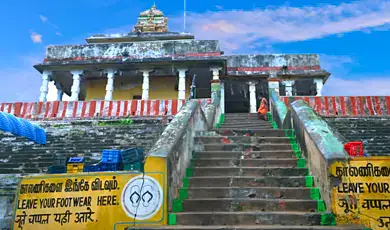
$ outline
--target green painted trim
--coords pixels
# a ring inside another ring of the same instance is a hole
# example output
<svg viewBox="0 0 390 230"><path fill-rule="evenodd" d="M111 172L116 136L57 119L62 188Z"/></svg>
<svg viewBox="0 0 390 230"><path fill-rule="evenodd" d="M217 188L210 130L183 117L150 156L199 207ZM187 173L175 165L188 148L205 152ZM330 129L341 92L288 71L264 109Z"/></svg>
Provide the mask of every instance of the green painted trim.
<svg viewBox="0 0 390 230"><path fill-rule="evenodd" d="M312 187L314 188L310 188L310 198L313 200L320 200L320 191L318 187Z"/></svg>
<svg viewBox="0 0 390 230"><path fill-rule="evenodd" d="M301 151L294 151L296 158L301 158L302 155Z"/></svg>
<svg viewBox="0 0 390 230"><path fill-rule="evenodd" d="M183 209L182 200L180 199L175 199L173 200L172 211L176 213L176 212L180 212L184 210Z"/></svg>
<svg viewBox="0 0 390 230"><path fill-rule="evenodd" d="M225 122L225 114L223 113L221 113L219 119L219 123L222 124Z"/></svg>
<svg viewBox="0 0 390 230"><path fill-rule="evenodd" d="M317 203L317 211L320 212L325 212L326 210L325 204L323 200L318 200Z"/></svg>
<svg viewBox="0 0 390 230"><path fill-rule="evenodd" d="M332 213L323 213L322 215L321 213L321 218L320 225L325 226L336 226L336 219L334 214Z"/></svg>
<svg viewBox="0 0 390 230"><path fill-rule="evenodd" d="M300 151L298 144L291 144L291 147L293 151Z"/></svg>
<svg viewBox="0 0 390 230"><path fill-rule="evenodd" d="M216 125L217 130L218 129L220 128L220 124L218 122Z"/></svg>
<svg viewBox="0 0 390 230"><path fill-rule="evenodd" d="M314 183L314 177L312 176L305 176L305 185L308 189L309 188L313 187Z"/></svg>
<svg viewBox="0 0 390 230"><path fill-rule="evenodd" d="M285 132L285 136L293 138L292 137L296 138L295 137L295 133L293 129L286 129L284 130Z"/></svg>
<svg viewBox="0 0 390 230"><path fill-rule="evenodd" d="M193 170L193 169L194 168L190 167L186 169L186 177L192 177L194 173Z"/></svg>
<svg viewBox="0 0 390 230"><path fill-rule="evenodd" d="M188 189L186 188L182 188L180 189L179 190L179 197L181 200L188 199Z"/></svg>
<svg viewBox="0 0 390 230"><path fill-rule="evenodd" d="M297 161L297 168L305 168L306 166L306 160L303 158L298 158Z"/></svg>
<svg viewBox="0 0 390 230"><path fill-rule="evenodd" d="M188 177L184 177L183 180L182 188L188 188L190 183L190 181Z"/></svg>
<svg viewBox="0 0 390 230"><path fill-rule="evenodd" d="M168 225L176 225L177 223L177 217L175 213L168 213Z"/></svg>

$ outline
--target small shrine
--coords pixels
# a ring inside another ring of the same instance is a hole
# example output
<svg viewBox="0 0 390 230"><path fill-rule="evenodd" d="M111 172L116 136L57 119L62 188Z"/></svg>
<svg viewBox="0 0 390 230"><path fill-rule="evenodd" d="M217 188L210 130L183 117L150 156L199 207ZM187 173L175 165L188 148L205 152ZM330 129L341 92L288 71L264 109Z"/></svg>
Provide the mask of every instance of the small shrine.
<svg viewBox="0 0 390 230"><path fill-rule="evenodd" d="M164 32L168 32L168 18L164 16L163 12L157 9L155 5L154 5L149 9L142 12L141 12L137 23L132 31L133 32L158 32L162 33Z"/></svg>

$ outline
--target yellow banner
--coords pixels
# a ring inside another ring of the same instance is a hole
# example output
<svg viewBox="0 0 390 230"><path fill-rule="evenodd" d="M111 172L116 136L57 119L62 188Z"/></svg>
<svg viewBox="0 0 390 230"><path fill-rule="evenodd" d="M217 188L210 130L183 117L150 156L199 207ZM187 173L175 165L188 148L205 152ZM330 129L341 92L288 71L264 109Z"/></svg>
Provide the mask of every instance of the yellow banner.
<svg viewBox="0 0 390 230"><path fill-rule="evenodd" d="M364 157L360 158L354 158L347 163L336 162L331 165L330 169L333 176L341 179L337 186L333 188L332 209L336 216L336 220L338 224L363 224L367 227L376 230L384 230L390 229L390 157Z"/></svg>
<svg viewBox="0 0 390 230"><path fill-rule="evenodd" d="M127 172L98 172L96 173L64 174L24 177L21 182L15 201L13 229L33 230L56 229L122 229L134 225L166 225L166 179L164 173L147 173L143 174Z"/></svg>

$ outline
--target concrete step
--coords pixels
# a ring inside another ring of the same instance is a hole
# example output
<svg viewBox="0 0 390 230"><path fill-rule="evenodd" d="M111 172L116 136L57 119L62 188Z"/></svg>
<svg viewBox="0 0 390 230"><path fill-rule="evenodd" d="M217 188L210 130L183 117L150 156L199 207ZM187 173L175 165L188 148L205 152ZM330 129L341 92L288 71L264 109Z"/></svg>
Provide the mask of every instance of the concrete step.
<svg viewBox="0 0 390 230"><path fill-rule="evenodd" d="M282 225L305 225L309 226L316 225L321 225L321 215L324 213L310 212L293 212L288 212L184 212L176 213L176 221L178 225L200 225L198 226L207 225L254 225L256 224L271 225L276 223Z"/></svg>
<svg viewBox="0 0 390 230"><path fill-rule="evenodd" d="M193 167L193 176L218 176L222 175L227 176L257 176L261 177L268 176L307 176L307 168L302 168L280 167Z"/></svg>
<svg viewBox="0 0 390 230"><path fill-rule="evenodd" d="M219 151L223 150L224 151L270 151L287 150L291 150L291 145L289 144L259 144L255 145L249 144L242 144L233 143L229 144L204 144L200 146L203 146L203 151Z"/></svg>
<svg viewBox="0 0 390 230"><path fill-rule="evenodd" d="M292 150L281 150L279 151L253 151L249 152L241 151L206 151L194 152L193 157L194 159L203 158L223 158L228 159L256 159L277 158L288 158L296 156Z"/></svg>
<svg viewBox="0 0 390 230"><path fill-rule="evenodd" d="M231 118L225 119L223 124L227 124L242 123L246 123L263 124L269 124L272 122L268 121L255 117L253 118L240 118L234 119L236 118Z"/></svg>
<svg viewBox="0 0 390 230"><path fill-rule="evenodd" d="M225 167L229 166L236 167L265 167L267 166L274 167L278 166L283 167L296 167L297 165L297 159L295 158L284 158L274 159L270 158L266 159L236 159L214 158L197 158L192 160L192 164L194 167L198 167L207 166L207 167L216 166L221 167L219 166Z"/></svg>
<svg viewBox="0 0 390 230"><path fill-rule="evenodd" d="M310 188L296 187L298 188L290 187L191 187L187 189L181 189L187 191L188 195L188 199L211 198L246 198L269 199L311 199L311 193L314 189Z"/></svg>
<svg viewBox="0 0 390 230"><path fill-rule="evenodd" d="M214 130L219 134L225 136L248 136L267 137L285 137L286 135L284 130L266 129L235 129L223 128L222 128Z"/></svg>
<svg viewBox="0 0 390 230"><path fill-rule="evenodd" d="M283 225L261 225L258 224L254 225L226 225L216 226L218 225L210 226L206 226L174 225L170 226L150 227L128 227L125 229L140 229L144 230L163 229L174 229L197 230L250 230L289 230L363 230L363 227L355 226L305 226Z"/></svg>
<svg viewBox="0 0 390 230"><path fill-rule="evenodd" d="M222 124L221 123L220 128L224 129L228 128L233 129L239 128L238 129L242 128L246 128L251 129L251 128L264 129L271 129L272 127L272 125L270 124L259 124L241 123L237 123L233 124Z"/></svg>
<svg viewBox="0 0 390 230"><path fill-rule="evenodd" d="M247 198L220 198L216 199L208 198L202 199L186 199L182 201L182 207L185 212L204 212L202 211L211 212L249 212L260 211L264 212L283 211L294 211L309 212L313 212L317 211L317 207L319 202L317 200L289 199L269 199Z"/></svg>
<svg viewBox="0 0 390 230"><path fill-rule="evenodd" d="M282 143L287 144L289 143L289 139L286 137L259 137L251 136L253 137L241 136L199 136L195 137L195 142L198 143L210 144L217 143L241 143L254 144L258 144L271 143L278 144Z"/></svg>
<svg viewBox="0 0 390 230"><path fill-rule="evenodd" d="M225 176L218 175L214 176L210 175L206 175L204 176L194 176L188 178L189 188L206 187L220 188L231 187L249 187L253 188L258 187L287 187L291 188L304 187L306 186L306 176L294 176L290 175L280 176L262 176L258 175L248 176L231 176L223 175Z"/></svg>

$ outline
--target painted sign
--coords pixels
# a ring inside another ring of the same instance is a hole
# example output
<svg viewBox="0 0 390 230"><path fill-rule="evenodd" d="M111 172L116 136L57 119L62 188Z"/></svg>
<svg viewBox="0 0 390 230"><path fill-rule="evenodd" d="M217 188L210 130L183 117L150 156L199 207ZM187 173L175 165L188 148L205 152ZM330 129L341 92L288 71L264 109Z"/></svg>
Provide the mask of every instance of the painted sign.
<svg viewBox="0 0 390 230"><path fill-rule="evenodd" d="M165 201L166 187L165 176L161 173L134 174L127 172L99 172L97 173L65 174L26 177L22 179L15 201L13 229L124 229L130 226L137 225L151 224L162 225L166 224L166 205Z"/></svg>
<svg viewBox="0 0 390 230"><path fill-rule="evenodd" d="M363 157L361 158L352 158L348 163L336 162L331 165L330 169L333 176L341 179L341 183L336 187L333 188L332 207L333 212L336 216L336 220L338 224L363 224L371 229L378 230L390 229L390 157Z"/></svg>

